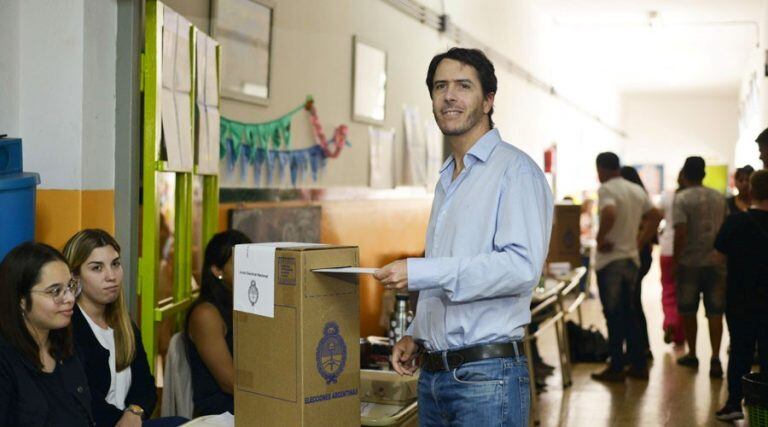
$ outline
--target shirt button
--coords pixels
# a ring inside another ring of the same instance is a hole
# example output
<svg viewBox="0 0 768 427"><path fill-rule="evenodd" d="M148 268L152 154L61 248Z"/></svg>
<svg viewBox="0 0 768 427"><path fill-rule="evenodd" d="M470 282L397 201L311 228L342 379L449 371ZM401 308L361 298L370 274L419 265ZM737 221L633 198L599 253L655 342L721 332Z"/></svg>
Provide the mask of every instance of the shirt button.
<svg viewBox="0 0 768 427"><path fill-rule="evenodd" d="M77 390L78 393L82 394L84 389L83 388L82 386L78 386L76 390Z"/></svg>

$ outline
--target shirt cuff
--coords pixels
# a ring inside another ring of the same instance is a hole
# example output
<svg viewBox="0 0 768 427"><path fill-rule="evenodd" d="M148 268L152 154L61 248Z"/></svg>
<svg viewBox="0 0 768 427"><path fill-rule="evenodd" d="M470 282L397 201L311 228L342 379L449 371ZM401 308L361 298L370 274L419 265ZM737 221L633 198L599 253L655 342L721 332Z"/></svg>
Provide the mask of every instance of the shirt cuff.
<svg viewBox="0 0 768 427"><path fill-rule="evenodd" d="M408 289L412 291L418 291L440 287L435 279L433 273L440 270L436 264L439 263L437 259L415 258L407 258Z"/></svg>

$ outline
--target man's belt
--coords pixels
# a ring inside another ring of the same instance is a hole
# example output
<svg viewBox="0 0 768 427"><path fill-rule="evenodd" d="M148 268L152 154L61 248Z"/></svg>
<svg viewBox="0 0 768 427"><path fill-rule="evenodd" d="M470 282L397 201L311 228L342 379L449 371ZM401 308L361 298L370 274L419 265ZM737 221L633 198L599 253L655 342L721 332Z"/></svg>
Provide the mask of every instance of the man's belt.
<svg viewBox="0 0 768 427"><path fill-rule="evenodd" d="M456 350L429 352L423 354L420 367L427 371L433 372L457 369L461 364L494 358L519 357L523 352L521 340L512 342L485 344Z"/></svg>

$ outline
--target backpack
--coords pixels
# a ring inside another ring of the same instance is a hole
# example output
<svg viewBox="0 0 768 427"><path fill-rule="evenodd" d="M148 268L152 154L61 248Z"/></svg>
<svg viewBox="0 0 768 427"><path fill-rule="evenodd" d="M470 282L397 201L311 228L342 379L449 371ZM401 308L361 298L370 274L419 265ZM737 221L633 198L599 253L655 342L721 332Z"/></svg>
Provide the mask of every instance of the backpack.
<svg viewBox="0 0 768 427"><path fill-rule="evenodd" d="M605 362L609 355L607 340L593 324L587 329L582 328L572 321L566 321L566 329L570 346L571 359L574 363L583 362Z"/></svg>

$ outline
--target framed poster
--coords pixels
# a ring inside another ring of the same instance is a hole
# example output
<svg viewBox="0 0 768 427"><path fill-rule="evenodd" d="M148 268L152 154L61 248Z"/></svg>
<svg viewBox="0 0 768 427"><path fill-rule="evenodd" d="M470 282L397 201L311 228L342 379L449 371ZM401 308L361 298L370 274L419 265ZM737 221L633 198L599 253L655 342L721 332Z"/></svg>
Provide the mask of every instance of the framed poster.
<svg viewBox="0 0 768 427"><path fill-rule="evenodd" d="M213 0L212 35L222 45L221 54L221 97L264 105L268 104L270 93L271 48L272 40L272 24L274 12L274 4L272 0Z"/></svg>
<svg viewBox="0 0 768 427"><path fill-rule="evenodd" d="M353 91L352 120L373 124L382 124L385 118L387 67L387 55L385 51L362 39L358 36L353 36Z"/></svg>
<svg viewBox="0 0 768 427"><path fill-rule="evenodd" d="M660 164L637 164L633 166L637 171L644 185L647 192L650 196L655 196L660 195L664 188L664 165Z"/></svg>

